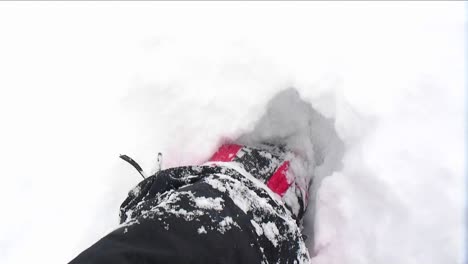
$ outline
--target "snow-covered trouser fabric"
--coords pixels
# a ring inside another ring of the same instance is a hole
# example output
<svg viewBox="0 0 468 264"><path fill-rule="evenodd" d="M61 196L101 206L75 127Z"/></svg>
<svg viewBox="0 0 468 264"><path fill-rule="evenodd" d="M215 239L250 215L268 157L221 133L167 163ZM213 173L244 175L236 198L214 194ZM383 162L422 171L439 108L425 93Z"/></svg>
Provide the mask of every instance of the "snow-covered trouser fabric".
<svg viewBox="0 0 468 264"><path fill-rule="evenodd" d="M131 191L121 207L121 225L78 256L71 263L243 263L308 263L309 257L300 230L292 215L281 202L273 197L271 191L260 181L236 169L217 165L172 168L161 171L155 175L147 178Z"/></svg>
<svg viewBox="0 0 468 264"><path fill-rule="evenodd" d="M212 156L207 164L216 164L233 165L244 170L268 186L268 188L274 192L274 196L283 201L285 205L290 211L299 224L308 204L308 191L312 181L311 163L310 165L304 157L287 149L283 146L266 144L262 144L255 147L236 144L225 144L220 147L216 153Z"/></svg>

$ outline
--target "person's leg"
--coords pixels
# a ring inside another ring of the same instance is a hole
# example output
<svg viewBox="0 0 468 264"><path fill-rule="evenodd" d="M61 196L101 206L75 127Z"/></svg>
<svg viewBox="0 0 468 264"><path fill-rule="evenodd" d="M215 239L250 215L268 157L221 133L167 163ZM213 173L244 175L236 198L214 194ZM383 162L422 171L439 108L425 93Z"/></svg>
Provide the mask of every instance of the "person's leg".
<svg viewBox="0 0 468 264"><path fill-rule="evenodd" d="M287 195L289 189L296 189L289 176L292 154L282 148L260 149L233 145L221 147L213 156L210 162L202 166L181 167L164 170L146 179L130 192L121 209L121 226L78 256L71 263L210 263L302 263L309 261L309 256L297 224L293 217L299 218L304 206L291 213L284 205L282 201ZM295 197L300 200L302 194L297 192Z"/></svg>

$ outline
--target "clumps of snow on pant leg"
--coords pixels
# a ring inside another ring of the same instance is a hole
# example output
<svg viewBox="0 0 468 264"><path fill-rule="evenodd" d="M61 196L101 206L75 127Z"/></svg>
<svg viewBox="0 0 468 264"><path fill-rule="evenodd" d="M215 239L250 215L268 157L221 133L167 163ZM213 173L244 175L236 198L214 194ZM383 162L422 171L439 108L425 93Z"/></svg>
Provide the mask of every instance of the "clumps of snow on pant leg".
<svg viewBox="0 0 468 264"><path fill-rule="evenodd" d="M256 222L253 220L251 220L251 223L253 227L254 227L257 234L259 236L263 235L263 230L261 226Z"/></svg>
<svg viewBox="0 0 468 264"><path fill-rule="evenodd" d="M198 208L203 209L208 209L221 210L223 209L223 205L221 204L225 201L223 199L219 197L215 198L199 197L195 197L194 200L195 203Z"/></svg>
<svg viewBox="0 0 468 264"><path fill-rule="evenodd" d="M268 223L262 223L262 227L264 235L270 240L275 247L278 245L279 233L279 231L275 224L271 222L266 222Z"/></svg>
<svg viewBox="0 0 468 264"><path fill-rule="evenodd" d="M197 232L199 233L197 234L207 234L207 232L204 226L200 226L202 227L198 228Z"/></svg>
<svg viewBox="0 0 468 264"><path fill-rule="evenodd" d="M278 239L280 239L280 236L279 231L277 227L274 223L270 222L260 224L253 220L251 220L251 223L255 230L258 236L264 235L275 247L278 245Z"/></svg>
<svg viewBox="0 0 468 264"><path fill-rule="evenodd" d="M276 247L287 238L293 235L295 241L301 235L295 220L292 217L290 212L285 208L283 203L277 194L273 193L267 186L251 175L238 164L234 162L209 162L204 165L224 166L227 168L234 169L244 177L240 179L236 179L228 175L221 174L217 174L206 177L204 180L214 188L219 190L221 187L226 192L234 203L245 213L254 213L254 219L250 221L257 235L265 237ZM282 210L274 209L272 205L264 197L260 197L257 193L247 186L246 182L252 182L256 188L263 190L268 193L271 198L273 203L284 209ZM279 230L275 223L267 220L269 215L275 215L284 221L286 229L280 236ZM307 250L303 241L297 254L304 257L304 261L309 258ZM230 224L231 219L227 218L220 222L221 229L217 230L223 233L223 226Z"/></svg>
<svg viewBox="0 0 468 264"><path fill-rule="evenodd" d="M222 183L218 180L217 180L210 176L210 177L205 178L205 182L206 182L210 185L215 189L220 190L218 191L225 192L226 190L226 189Z"/></svg>
<svg viewBox="0 0 468 264"><path fill-rule="evenodd" d="M240 228L238 224L233 221L232 217L228 217L230 216L226 217L220 222L219 221L219 226L217 230L223 234L227 231L231 229L233 225L239 228Z"/></svg>
<svg viewBox="0 0 468 264"><path fill-rule="evenodd" d="M135 197L139 195L141 191L141 190L139 186L135 186L130 192L131 192L131 196L132 195Z"/></svg>
<svg viewBox="0 0 468 264"><path fill-rule="evenodd" d="M155 205L151 210L143 211L141 212L142 218L154 217L154 215L172 214L187 221L191 221L202 215L206 214L210 210L216 210L218 211L223 210L224 204L224 200L220 197L213 198L209 197L199 197L195 196L193 192L189 191L185 191L177 192L171 191L161 200L160 204ZM183 208L181 208L176 204L182 199L186 199L191 202L194 206L194 210L187 211ZM127 213L127 218L126 222L121 225L123 226L129 226L139 222L132 217L133 210L129 210Z"/></svg>

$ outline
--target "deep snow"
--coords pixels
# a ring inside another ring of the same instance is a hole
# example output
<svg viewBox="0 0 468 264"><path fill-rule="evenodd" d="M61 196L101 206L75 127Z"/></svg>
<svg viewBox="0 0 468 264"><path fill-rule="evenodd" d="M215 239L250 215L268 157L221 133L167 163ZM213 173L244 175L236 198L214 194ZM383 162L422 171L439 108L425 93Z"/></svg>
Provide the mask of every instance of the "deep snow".
<svg viewBox="0 0 468 264"><path fill-rule="evenodd" d="M465 203L465 106L464 75L465 20L464 3L457 2L265 3L9 3L0 3L0 53L1 187L0 263L65 263L117 225L119 206L126 194L141 178L129 165L117 158L119 153L129 154L147 171L154 170L158 152L164 153L163 167L204 163L224 139L259 140L265 138L286 138L292 146L301 150L314 164L314 184L311 190L312 204L306 219L305 231L314 264L331 263L464 263Z"/></svg>

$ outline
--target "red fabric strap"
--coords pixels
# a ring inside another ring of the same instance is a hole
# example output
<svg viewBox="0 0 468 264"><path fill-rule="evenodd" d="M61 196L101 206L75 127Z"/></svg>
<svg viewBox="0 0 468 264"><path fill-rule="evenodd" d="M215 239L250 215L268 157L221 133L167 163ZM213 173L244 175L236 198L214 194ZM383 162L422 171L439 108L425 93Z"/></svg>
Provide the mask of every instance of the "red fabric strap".
<svg viewBox="0 0 468 264"><path fill-rule="evenodd" d="M285 161L276 171L269 180L268 179L267 185L272 191L276 193L282 197L289 187L290 184L288 183L286 175L287 171L289 167L289 161Z"/></svg>
<svg viewBox="0 0 468 264"><path fill-rule="evenodd" d="M231 162L236 156L237 152L243 147L241 145L233 144L227 144L220 147L217 152L213 154L213 156L208 160L211 161Z"/></svg>

